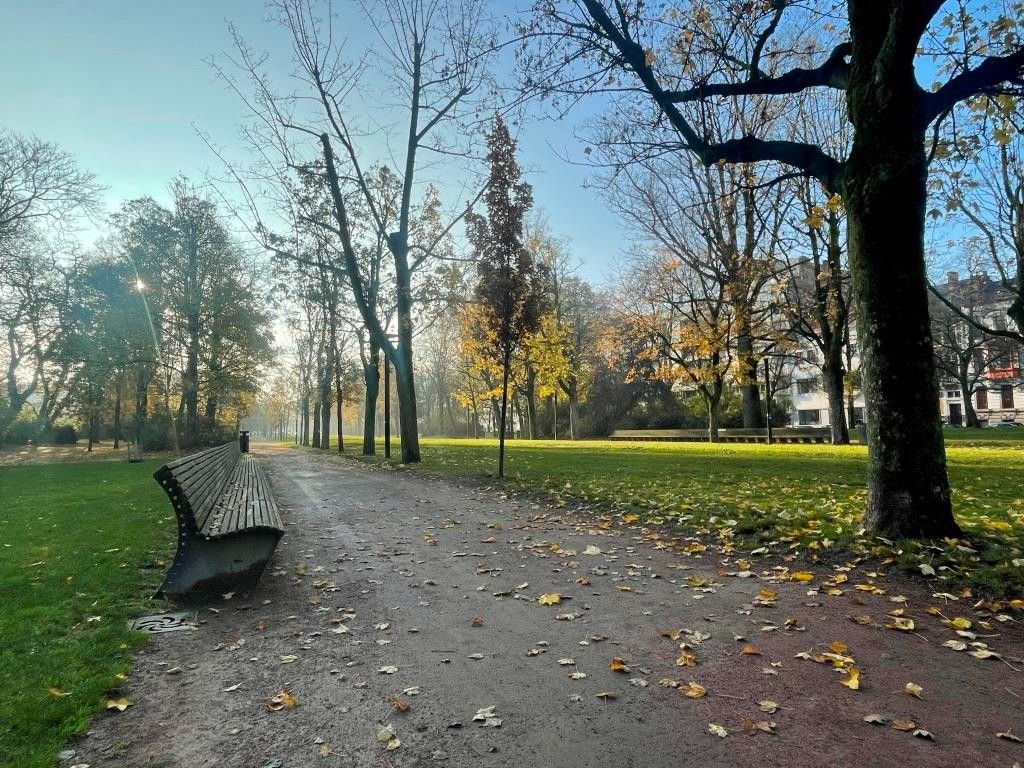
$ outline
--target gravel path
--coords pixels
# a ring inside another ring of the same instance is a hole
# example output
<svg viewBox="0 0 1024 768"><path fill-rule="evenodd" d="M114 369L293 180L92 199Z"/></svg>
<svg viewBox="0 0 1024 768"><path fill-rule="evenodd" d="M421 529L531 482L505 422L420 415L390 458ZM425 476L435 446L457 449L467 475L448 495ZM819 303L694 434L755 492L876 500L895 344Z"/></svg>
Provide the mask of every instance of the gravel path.
<svg viewBox="0 0 1024 768"><path fill-rule="evenodd" d="M584 510L549 509L539 501L304 451L257 446L289 525L274 560L257 589L200 607L200 630L159 635L140 653L125 692L134 706L98 717L67 764L239 768L291 768L295 766L645 766L1010 766L1024 762L1024 745L995 734L1024 732L1024 673L1016 672L1024 655L1023 615L974 630L1003 658L977 659L942 645L959 637L926 607L978 621L967 600L934 599L927 585L819 564L783 564L815 573L812 583L779 580L780 562L753 562L753 574L724 556L638 527L604 525ZM847 675L794 654L835 651L857 660L861 690L843 687ZM884 629L899 608L915 621L915 633ZM296 706L271 712L265 701L285 689ZM912 721L935 740L891 727L899 719ZM401 746L386 750L379 724L389 725ZM827 596L821 582L837 576L843 595ZM681 694L691 680L708 691L701 699ZM536 598L555 592L566 597L557 605L542 605ZM921 700L904 692L908 681L922 686ZM868 724L863 717L881 714L887 724ZM475 723L474 715L490 706L494 714ZM854 588L874 582L884 595ZM617 657L629 671L608 668Z"/></svg>

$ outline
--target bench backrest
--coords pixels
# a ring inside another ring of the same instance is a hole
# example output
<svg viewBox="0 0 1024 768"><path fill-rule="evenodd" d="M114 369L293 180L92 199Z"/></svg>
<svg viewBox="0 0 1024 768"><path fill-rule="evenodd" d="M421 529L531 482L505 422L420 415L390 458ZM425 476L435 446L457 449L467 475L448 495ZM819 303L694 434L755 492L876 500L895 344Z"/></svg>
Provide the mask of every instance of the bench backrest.
<svg viewBox="0 0 1024 768"><path fill-rule="evenodd" d="M154 476L168 494L180 519L187 521L189 529L195 532L201 530L214 509L241 454L238 442L234 441L199 452L169 463L158 470Z"/></svg>

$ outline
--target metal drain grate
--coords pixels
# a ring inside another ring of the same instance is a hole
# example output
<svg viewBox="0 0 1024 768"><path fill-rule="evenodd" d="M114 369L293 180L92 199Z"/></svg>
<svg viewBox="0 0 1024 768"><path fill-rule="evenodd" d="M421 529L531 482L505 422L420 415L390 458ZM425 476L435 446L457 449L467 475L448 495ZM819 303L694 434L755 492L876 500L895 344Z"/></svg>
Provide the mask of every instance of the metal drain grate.
<svg viewBox="0 0 1024 768"><path fill-rule="evenodd" d="M180 612L146 616L135 619L128 623L129 629L155 634L167 632L198 629L196 613Z"/></svg>

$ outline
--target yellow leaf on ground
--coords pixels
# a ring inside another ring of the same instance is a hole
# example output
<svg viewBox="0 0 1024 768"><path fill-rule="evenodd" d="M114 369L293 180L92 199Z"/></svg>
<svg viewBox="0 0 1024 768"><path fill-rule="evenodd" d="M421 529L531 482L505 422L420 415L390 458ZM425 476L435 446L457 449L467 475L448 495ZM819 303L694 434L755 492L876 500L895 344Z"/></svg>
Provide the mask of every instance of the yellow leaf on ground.
<svg viewBox="0 0 1024 768"><path fill-rule="evenodd" d="M696 655L690 652L685 651L676 659L675 664L678 666L684 666L689 667L696 666L697 662L697 658Z"/></svg>
<svg viewBox="0 0 1024 768"><path fill-rule="evenodd" d="M109 710L116 710L119 712L124 712L128 707L132 706L133 702L127 698L122 697L117 699L108 699L105 703L105 708Z"/></svg>
<svg viewBox="0 0 1024 768"><path fill-rule="evenodd" d="M708 725L708 732L718 737L725 738L728 734L725 728L717 724L712 723Z"/></svg>
<svg viewBox="0 0 1024 768"><path fill-rule="evenodd" d="M845 670L847 674L846 678L840 681L842 685L851 689L852 690L859 690L860 685L859 680L860 673L858 667L852 666Z"/></svg>
<svg viewBox="0 0 1024 768"><path fill-rule="evenodd" d="M745 644L741 652L744 655L761 655L760 651L755 645L751 644Z"/></svg>
<svg viewBox="0 0 1024 768"><path fill-rule="evenodd" d="M923 692L923 688L919 685L912 682L908 682L905 686L905 691L907 694L919 699L921 699L921 693Z"/></svg>
<svg viewBox="0 0 1024 768"><path fill-rule="evenodd" d="M277 711L291 709L297 705L297 699L291 693L283 689L275 695L265 700L265 704L270 711Z"/></svg>
<svg viewBox="0 0 1024 768"><path fill-rule="evenodd" d="M627 673L630 671L624 660L618 657L614 657L609 665L609 669L616 672Z"/></svg>
<svg viewBox="0 0 1024 768"><path fill-rule="evenodd" d="M60 688L52 687L48 689L50 695L54 697L59 698L65 697L70 695L70 693L62 691Z"/></svg>
<svg viewBox="0 0 1024 768"><path fill-rule="evenodd" d="M705 687L697 683L689 681L686 686L680 688L681 693L686 697L695 699L704 697L707 692Z"/></svg>
<svg viewBox="0 0 1024 768"><path fill-rule="evenodd" d="M807 571L797 571L792 574L790 578L792 581L803 582L811 582L814 578L814 573Z"/></svg>
<svg viewBox="0 0 1024 768"><path fill-rule="evenodd" d="M548 594L542 594L536 601L542 605L552 605L559 604L563 597L558 593L550 593Z"/></svg>
<svg viewBox="0 0 1024 768"><path fill-rule="evenodd" d="M915 630L915 624L912 619L900 617L894 617L891 622L885 625L886 628L901 631L910 632Z"/></svg>
<svg viewBox="0 0 1024 768"><path fill-rule="evenodd" d="M971 620L961 617L957 617L945 623L955 629L960 630L969 630L973 625Z"/></svg>

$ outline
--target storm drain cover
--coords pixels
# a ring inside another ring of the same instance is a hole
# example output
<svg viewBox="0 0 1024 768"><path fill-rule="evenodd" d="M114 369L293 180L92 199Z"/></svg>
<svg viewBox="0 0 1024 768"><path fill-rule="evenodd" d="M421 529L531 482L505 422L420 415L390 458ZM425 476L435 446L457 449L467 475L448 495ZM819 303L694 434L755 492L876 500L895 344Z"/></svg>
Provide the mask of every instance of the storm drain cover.
<svg viewBox="0 0 1024 768"><path fill-rule="evenodd" d="M160 633L185 630L195 630L199 628L196 622L197 617L195 613L181 612L145 616L129 621L129 629L150 633Z"/></svg>

